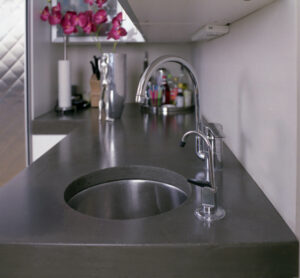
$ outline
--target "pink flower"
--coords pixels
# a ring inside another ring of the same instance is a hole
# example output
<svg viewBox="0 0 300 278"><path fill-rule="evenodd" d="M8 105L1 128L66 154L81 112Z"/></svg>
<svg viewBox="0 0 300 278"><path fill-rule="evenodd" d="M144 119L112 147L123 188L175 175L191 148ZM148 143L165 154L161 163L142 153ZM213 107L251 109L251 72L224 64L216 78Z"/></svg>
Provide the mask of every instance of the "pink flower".
<svg viewBox="0 0 300 278"><path fill-rule="evenodd" d="M121 38L119 37L125 36L127 35L127 31L123 28L122 27L118 28L113 27L108 34L107 39L114 38L112 39L117 40Z"/></svg>
<svg viewBox="0 0 300 278"><path fill-rule="evenodd" d="M41 20L46 21L48 20L50 15L49 8L47 5L46 8L45 6L40 16Z"/></svg>
<svg viewBox="0 0 300 278"><path fill-rule="evenodd" d="M112 20L112 24L115 29L116 29L121 26L122 20L123 20L122 13L122 12L118 13Z"/></svg>
<svg viewBox="0 0 300 278"><path fill-rule="evenodd" d="M82 29L88 22L88 17L86 13L81 13L78 15L79 21L79 25Z"/></svg>
<svg viewBox="0 0 300 278"><path fill-rule="evenodd" d="M67 35L69 35L73 33L77 33L78 31L76 27L72 25L67 25L64 29L63 27L63 32Z"/></svg>
<svg viewBox="0 0 300 278"><path fill-rule="evenodd" d="M92 21L93 16L93 12L90 10L89 10L85 12L86 18L87 16L87 21Z"/></svg>
<svg viewBox="0 0 300 278"><path fill-rule="evenodd" d="M61 25L63 29L66 25L71 24L71 17L68 16L68 14L65 14L62 19L61 21Z"/></svg>
<svg viewBox="0 0 300 278"><path fill-rule="evenodd" d="M120 22L116 19L114 18L113 17L112 24L113 28L115 28L115 29L121 26Z"/></svg>
<svg viewBox="0 0 300 278"><path fill-rule="evenodd" d="M87 24L82 28L85 33L88 34L93 33L91 32L96 32L96 27L94 23L90 20L89 20Z"/></svg>
<svg viewBox="0 0 300 278"><path fill-rule="evenodd" d="M68 35L72 33L76 33L77 31L76 25L75 23L77 16L75 12L72 12L68 11L62 19L61 22L61 26L64 32L64 33Z"/></svg>
<svg viewBox="0 0 300 278"><path fill-rule="evenodd" d="M123 17L122 12L120 12L113 18L119 21L121 23L123 19Z"/></svg>
<svg viewBox="0 0 300 278"><path fill-rule="evenodd" d="M103 23L107 21L107 14L105 10L104 9L100 9L102 10L98 10L95 14L94 13L93 20L95 24L99 24Z"/></svg>
<svg viewBox="0 0 300 278"><path fill-rule="evenodd" d="M55 25L60 23L61 21L62 16L60 12L52 12L52 14L50 14L48 20L50 25Z"/></svg>
<svg viewBox="0 0 300 278"><path fill-rule="evenodd" d="M76 26L72 25L71 22L66 23L63 27L63 32L68 35L74 33L78 32L77 31L77 30Z"/></svg>
<svg viewBox="0 0 300 278"><path fill-rule="evenodd" d="M97 4L99 9L101 9L103 5L107 0L96 0L96 4Z"/></svg>
<svg viewBox="0 0 300 278"><path fill-rule="evenodd" d="M58 4L56 6L52 7L52 13L57 12L61 12L61 5L59 1Z"/></svg>
<svg viewBox="0 0 300 278"><path fill-rule="evenodd" d="M122 12L119 12L112 20L112 27L108 35L107 39L108 39L112 38L116 40L120 39L121 36L125 36L127 35L127 31L123 28L122 29L121 24L123 19Z"/></svg>
<svg viewBox="0 0 300 278"><path fill-rule="evenodd" d="M77 12L71 11L67 11L64 17L68 20L71 20L72 16L77 14L75 13Z"/></svg>
<svg viewBox="0 0 300 278"><path fill-rule="evenodd" d="M79 25L79 18L77 14L76 15L72 15L70 20L71 24L75 26Z"/></svg>
<svg viewBox="0 0 300 278"><path fill-rule="evenodd" d="M85 27L88 22L88 18L87 14L82 12L83 13L81 13L77 15L72 15L71 19L71 23L76 26L80 26L81 28Z"/></svg>
<svg viewBox="0 0 300 278"><path fill-rule="evenodd" d="M85 0L83 1L91 6L94 4L94 0Z"/></svg>
<svg viewBox="0 0 300 278"><path fill-rule="evenodd" d="M88 22L84 28L83 27L83 31L87 34L90 34L92 32L93 26L92 27L92 22Z"/></svg>

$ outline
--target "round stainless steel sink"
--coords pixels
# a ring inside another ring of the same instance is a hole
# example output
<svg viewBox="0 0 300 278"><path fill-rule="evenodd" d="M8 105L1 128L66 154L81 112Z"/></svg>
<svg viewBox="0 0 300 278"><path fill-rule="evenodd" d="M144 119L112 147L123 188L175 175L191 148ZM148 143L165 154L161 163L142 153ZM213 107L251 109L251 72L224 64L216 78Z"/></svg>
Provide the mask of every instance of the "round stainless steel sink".
<svg viewBox="0 0 300 278"><path fill-rule="evenodd" d="M186 181L184 177L174 172L160 168L144 166L131 166L127 167L118 167L103 169L80 178L71 183L65 191L65 199L69 206L82 213L99 218L112 219L131 219L147 217L157 215L169 211L178 207L187 199L191 191L190 185Z"/></svg>

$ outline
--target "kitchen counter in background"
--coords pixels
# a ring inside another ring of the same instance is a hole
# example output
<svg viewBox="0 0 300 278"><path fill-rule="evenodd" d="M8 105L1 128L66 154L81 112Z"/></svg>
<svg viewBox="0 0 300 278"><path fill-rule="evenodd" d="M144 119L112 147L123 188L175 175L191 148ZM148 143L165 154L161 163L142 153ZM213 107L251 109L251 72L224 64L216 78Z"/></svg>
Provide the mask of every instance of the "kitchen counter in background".
<svg viewBox="0 0 300 278"><path fill-rule="evenodd" d="M108 220L89 217L71 209L64 201L64 190L76 178L97 170L109 167L135 165L147 165L165 168L176 172L186 177L194 177L202 168L202 162L195 156L193 139L189 139L186 148L179 148L179 141L183 133L194 128L194 115L160 116L142 114L136 104L126 106L122 119L112 123L98 122L98 109L91 109L69 116L59 117L53 112L33 121L33 133L48 134L70 133L67 137L6 185L0 188L0 277L44 277L82 278L95 277L115 278L122 277L141 278L167 277L185 278L202 277L271 278L282 277L291 278L298 275L298 241L286 224L262 192L226 146L224 150L224 170L216 173L219 190L219 202L226 211L226 217L210 226L197 220L193 213L199 202L194 186L192 195L183 205L173 210L153 217L128 220Z"/></svg>

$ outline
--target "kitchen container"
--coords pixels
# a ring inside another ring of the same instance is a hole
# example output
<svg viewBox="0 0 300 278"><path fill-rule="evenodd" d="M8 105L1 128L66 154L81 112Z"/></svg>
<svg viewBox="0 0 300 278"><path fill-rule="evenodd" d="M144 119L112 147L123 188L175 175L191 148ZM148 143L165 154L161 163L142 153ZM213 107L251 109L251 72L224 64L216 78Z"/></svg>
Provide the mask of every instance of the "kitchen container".
<svg viewBox="0 0 300 278"><path fill-rule="evenodd" d="M104 119L108 121L112 121L121 117L124 106L125 101L127 92L126 71L126 54L118 53L102 53L98 63L101 74L101 79L100 81L102 89L99 104L99 119L106 118Z"/></svg>

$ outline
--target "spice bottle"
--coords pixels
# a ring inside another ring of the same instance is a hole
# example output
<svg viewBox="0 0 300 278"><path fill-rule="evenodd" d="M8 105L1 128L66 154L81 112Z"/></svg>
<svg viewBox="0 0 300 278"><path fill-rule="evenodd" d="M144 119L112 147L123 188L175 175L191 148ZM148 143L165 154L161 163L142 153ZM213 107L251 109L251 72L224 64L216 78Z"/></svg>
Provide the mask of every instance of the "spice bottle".
<svg viewBox="0 0 300 278"><path fill-rule="evenodd" d="M171 89L171 104L176 104L176 100L178 92L178 78L176 77L174 77L173 82L173 87Z"/></svg>
<svg viewBox="0 0 300 278"><path fill-rule="evenodd" d="M190 90L186 89L185 89L183 93L184 97L184 105L185 107L189 107L192 106L192 92Z"/></svg>
<svg viewBox="0 0 300 278"><path fill-rule="evenodd" d="M170 104L170 99L171 95L170 93L170 89L167 83L167 79L165 75L162 78L162 83L161 87L162 91L163 104Z"/></svg>
<svg viewBox="0 0 300 278"><path fill-rule="evenodd" d="M183 85L184 84L180 83L178 85L178 93L176 99L176 107L180 108L184 107L184 100L183 89Z"/></svg>

